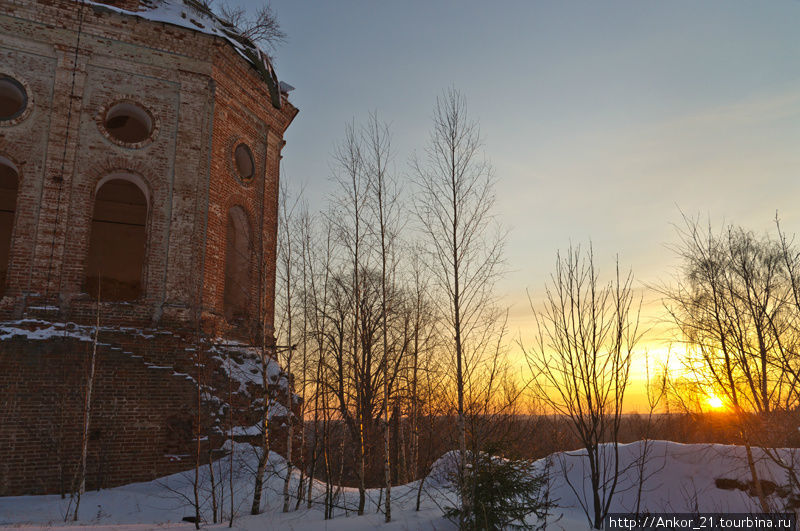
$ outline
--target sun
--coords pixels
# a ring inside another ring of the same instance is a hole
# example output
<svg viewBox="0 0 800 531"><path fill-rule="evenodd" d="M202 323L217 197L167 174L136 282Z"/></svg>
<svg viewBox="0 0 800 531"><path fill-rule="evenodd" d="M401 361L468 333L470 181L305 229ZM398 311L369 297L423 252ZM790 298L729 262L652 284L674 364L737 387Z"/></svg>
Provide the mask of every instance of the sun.
<svg viewBox="0 0 800 531"><path fill-rule="evenodd" d="M719 397L714 394L707 397L706 402L709 407L713 409L724 409L725 405L723 401Z"/></svg>

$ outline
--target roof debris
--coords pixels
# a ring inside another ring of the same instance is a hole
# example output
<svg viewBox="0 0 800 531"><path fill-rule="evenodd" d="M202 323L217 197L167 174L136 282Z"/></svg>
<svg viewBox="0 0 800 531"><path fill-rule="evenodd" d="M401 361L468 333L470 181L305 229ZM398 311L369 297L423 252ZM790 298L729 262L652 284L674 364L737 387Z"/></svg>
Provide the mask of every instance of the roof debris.
<svg viewBox="0 0 800 531"><path fill-rule="evenodd" d="M260 78L267 84L272 105L276 108L281 108L281 92L287 93L294 87L279 82L268 55L260 49L256 43L241 34L234 25L222 19L196 0L140 0L138 11L130 11L106 4L88 0L82 2L98 11L106 10L157 22L165 23L219 37L228 42L257 72ZM284 85L291 88L284 91Z"/></svg>

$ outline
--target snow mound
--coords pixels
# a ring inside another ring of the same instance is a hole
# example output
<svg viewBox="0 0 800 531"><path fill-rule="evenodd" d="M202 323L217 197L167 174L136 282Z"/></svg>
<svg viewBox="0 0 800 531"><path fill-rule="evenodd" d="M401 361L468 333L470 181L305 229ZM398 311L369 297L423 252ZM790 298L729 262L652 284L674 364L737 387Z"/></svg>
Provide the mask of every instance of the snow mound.
<svg viewBox="0 0 800 531"><path fill-rule="evenodd" d="M659 512L760 512L758 500L745 491L737 489L724 489L717 486L718 480L730 479L745 485L751 478L744 447L718 444L683 444L666 441L639 442L619 445L620 465L616 494L611 505L611 512L633 512L639 501L640 511ZM562 509L580 510L579 493L590 492L589 468L586 450L553 454L545 464L549 467L551 496ZM780 485L788 485L787 473L762 451L753 448L754 459L760 480ZM800 449L780 449L776 455L785 463L799 463ZM768 496L773 507L785 507L786 501L778 491ZM641 499L637 501L639 478L643 478ZM613 445L604 445L600 450L606 453L613 452Z"/></svg>
<svg viewBox="0 0 800 531"><path fill-rule="evenodd" d="M640 442L619 446L620 464L617 493L611 506L611 512L632 512L640 501L640 512L740 512L757 511L757 501L746 492L727 485L747 483L750 477L743 447L716 444L688 445L664 441ZM383 516L379 511L380 489L368 489L365 516L354 516L359 493L353 488L334 487L335 503L334 519L325 521L322 508L326 485L316 480L312 486L313 507L282 513L282 491L288 465L283 457L271 452L265 472L261 515L248 516L253 494L253 475L260 450L247 444L225 442L223 450L233 450L234 467L226 456L215 463L215 481L225 489L225 508L230 502L228 487L233 469L235 529L351 530L370 529L383 525ZM148 482L86 493L81 503L81 528L105 529L179 527L183 517L194 515L191 505L193 470ZM452 501L452 479L458 471L459 453L451 450L434 462L424 483L421 511L415 511L418 482L392 487L393 521L382 529L456 530L457 525L443 518L440 507ZM548 472L549 498L558 504L547 521L555 529L588 531L590 527L580 506L581 496L591 499L586 451L559 452L532 464L536 472ZM70 500L61 500L59 496L0 497L0 525L61 526ZM760 451L754 449L757 470L764 481L786 484L786 472ZM202 515L210 520L209 469L204 465L200 470ZM800 463L800 449L776 450L777 457L786 463ZM769 501L777 508L785 507L786 498L777 490L769 494ZM290 492L298 492L299 471L292 469ZM602 452L614 452L613 446L605 445ZM639 500L639 480L644 477Z"/></svg>
<svg viewBox="0 0 800 531"><path fill-rule="evenodd" d="M431 469L425 481L427 485L433 488L448 488L452 486L455 479L458 475L460 460L460 456L458 451L451 451L446 453L439 458L432 464Z"/></svg>

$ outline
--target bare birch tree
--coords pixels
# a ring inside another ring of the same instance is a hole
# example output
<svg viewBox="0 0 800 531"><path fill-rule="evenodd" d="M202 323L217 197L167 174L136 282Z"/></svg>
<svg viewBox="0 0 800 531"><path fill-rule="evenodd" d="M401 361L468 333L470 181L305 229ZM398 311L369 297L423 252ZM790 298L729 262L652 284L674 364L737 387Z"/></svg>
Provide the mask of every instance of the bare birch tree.
<svg viewBox="0 0 800 531"><path fill-rule="evenodd" d="M228 416L228 443L230 447L229 462L228 462L230 510L228 525L229 528L232 528L235 516L234 493L234 466L235 448L233 432L234 425L233 412L233 378L228 377L227 382ZM227 352L226 362L228 376L232 374L231 367L231 355Z"/></svg>
<svg viewBox="0 0 800 531"><path fill-rule="evenodd" d="M296 221L295 209L298 204L297 200L290 201L288 190L282 185L279 213L278 231L279 235L278 254L278 275L283 285L283 294L280 298L282 305L282 337L287 347L282 349L285 353L284 364L285 370L289 375L293 374L294 338L293 331L294 315L293 302L295 297L294 274L298 266L297 262L299 258L295 250L295 239L294 232ZM293 465L292 459L293 453L294 424L292 417L293 390L291 385L287 385L285 396L288 412L286 432L286 469L283 488L283 512L289 512L290 494L289 490Z"/></svg>
<svg viewBox="0 0 800 531"><path fill-rule="evenodd" d="M325 232L317 236L313 230L313 225L308 217L301 225L305 247L306 261L308 273L308 293L305 298L308 308L310 340L316 350L316 366L314 370L314 392L313 429L314 445L318 452L313 454L309 473L310 479L307 498L307 507L311 508L312 498L312 487L318 456L321 452L326 481L324 503L325 519L329 514L329 493L330 481L328 423L329 416L328 401L326 351L326 342L328 323L326 311L328 304L330 264L332 257L331 247L332 241L330 224ZM321 443L318 448L318 441L321 437Z"/></svg>
<svg viewBox="0 0 800 531"><path fill-rule="evenodd" d="M359 495L358 514L363 515L366 499L366 432L367 424L366 419L364 385L370 378L364 372L370 368L364 357L371 354L362 347L362 295L364 291L363 271L366 267L365 231L364 220L366 214L369 185L368 177L365 173L360 136L354 123L349 123L345 129L345 139L334 149L334 177L339 186L341 194L329 215L329 221L335 228L338 243L343 249L346 264L351 276L349 284L351 312L339 314L343 317L348 317L351 323L349 343L351 366L347 368L344 356L347 345L345 341L345 323L341 322L337 365L338 397L341 414L353 434L358 450L357 474L359 479ZM345 385L345 370L353 370L355 399L355 418L350 413ZM345 295L340 289L340 295Z"/></svg>
<svg viewBox="0 0 800 531"><path fill-rule="evenodd" d="M194 424L195 448L195 461L193 483L193 504L195 513L194 518L195 529L200 529L201 516L200 491L200 476L202 453L203 427L203 413L202 409L203 399L203 386L205 369L202 356L202 336L200 320L198 318L196 337L196 344L194 348L194 363L196 370L196 382L195 380L196 393L195 400L196 404Z"/></svg>
<svg viewBox="0 0 800 531"><path fill-rule="evenodd" d="M91 412L92 396L95 374L98 341L100 329L101 305L101 283L98 277L97 303L95 325L86 384L85 386L83 420L81 444L81 454L79 466L78 482L78 486L73 517L73 522L78 520L80 502L85 490L88 453L89 430L91 419Z"/></svg>
<svg viewBox="0 0 800 531"><path fill-rule="evenodd" d="M436 345L437 331L437 319L433 312L432 302L428 294L428 280L424 275L420 249L414 247L411 252L411 264L409 284L411 323L411 333L410 358L408 381L408 397L410 442L409 477L415 479L420 472L420 425L422 412L421 401L423 384L421 380L424 376L432 374L434 370L429 360ZM424 473L421 477L416 508L419 510L419 500L424 481Z"/></svg>
<svg viewBox="0 0 800 531"><path fill-rule="evenodd" d="M263 417L259 424L260 436L260 447L254 448L257 455L257 464L254 482L253 500L251 506L251 515L260 514L261 501L264 481L264 476L269 459L271 442L270 437L270 417L269 413L271 400L269 388L270 383L269 374L269 367L272 362L271 354L277 358L277 347L268 335L266 322L273 317L267 315L265 309L268 305L266 300L268 289L266 288L268 271L265 267L259 269L259 290L258 317L257 324L251 332L251 339L253 344L258 346L261 369L263 397Z"/></svg>
<svg viewBox="0 0 800 531"><path fill-rule="evenodd" d="M555 270L547 287L543 309L537 309L531 301L538 332L533 344L523 348L533 375L532 385L538 397L555 413L565 417L587 453L592 499L587 501L582 485L573 485L564 470L565 478L578 499L590 525L597 529L602 529L603 520L610 510L620 471L619 444L623 402L628 383L633 349L640 338L639 317L641 302L634 299L631 273L621 276L617 262L615 278L601 285L591 246L585 256L579 247L570 247L565 256L557 255Z"/></svg>
<svg viewBox="0 0 800 531"><path fill-rule="evenodd" d="M464 487L467 452L467 440L464 397L465 393L465 376L476 350L476 342L486 325L487 309L492 307L494 282L500 273L504 235L492 231L493 222L492 211L495 202L493 171L481 153L481 138L477 123L468 117L465 97L455 89L449 89L437 98L433 116L433 127L424 158L411 161L417 185L415 208L429 251L428 263L433 280L441 294L440 305L445 327L452 338L450 349L455 362L454 381L457 393L458 443L460 456L459 481ZM461 525L471 510L469 498L462 497Z"/></svg>
<svg viewBox="0 0 800 531"><path fill-rule="evenodd" d="M395 243L400 227L400 211L399 192L395 178L389 167L393 155L389 127L378 120L377 113L371 113L362 133L364 148L364 166L371 186L369 203L372 208L374 221L377 226L378 248L380 265L382 349L381 368L383 383L383 400L382 405L384 456L385 522L391 521L391 496L390 419L389 410L391 383L395 372L391 367L393 359L390 351L389 304L390 292L395 292L395 272L394 253Z"/></svg>
<svg viewBox="0 0 800 531"><path fill-rule="evenodd" d="M310 261L311 235L311 217L309 213L307 204L303 202L297 220L295 234L298 250L300 254L299 261L300 274L301 278L300 285L301 325L300 341L301 365L299 376L299 390L301 401L299 411L299 416L301 428L300 453L299 459L300 477L298 483L295 510L299 509L305 495L304 486L307 472L309 485L308 490L309 502L312 494L313 470L309 470L306 447L308 427L306 421L306 415L308 408L309 392L309 363L310 329L311 301L309 277L312 270ZM311 460L313 461L316 448L316 439L311 450ZM295 377L295 392L298 386L298 379Z"/></svg>

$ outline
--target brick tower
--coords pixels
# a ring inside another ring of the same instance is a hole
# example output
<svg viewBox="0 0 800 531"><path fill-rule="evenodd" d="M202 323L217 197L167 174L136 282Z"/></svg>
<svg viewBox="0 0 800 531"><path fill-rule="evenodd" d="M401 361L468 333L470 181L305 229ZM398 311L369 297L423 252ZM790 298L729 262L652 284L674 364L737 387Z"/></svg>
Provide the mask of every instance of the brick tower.
<svg viewBox="0 0 800 531"><path fill-rule="evenodd" d="M238 407L247 423L248 405L261 383L253 376L255 351L273 346L273 325L278 183L283 134L297 113L265 54L236 30L190 0L124 0L95 3L71 0L0 0L0 311L0 456L0 495L60 492L71 479L83 422L82 404L88 354L97 340L96 386L92 406L88 486L106 486L147 479L188 466L180 460L198 428L192 424L198 348L209 358L207 381L223 385L233 365L251 373L237 378ZM283 375L270 383L287 385Z"/></svg>

